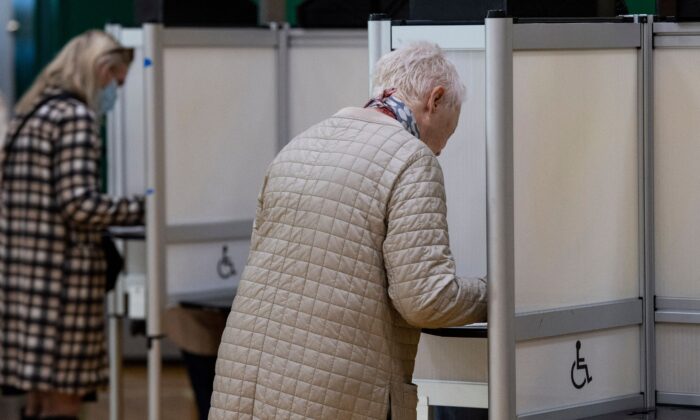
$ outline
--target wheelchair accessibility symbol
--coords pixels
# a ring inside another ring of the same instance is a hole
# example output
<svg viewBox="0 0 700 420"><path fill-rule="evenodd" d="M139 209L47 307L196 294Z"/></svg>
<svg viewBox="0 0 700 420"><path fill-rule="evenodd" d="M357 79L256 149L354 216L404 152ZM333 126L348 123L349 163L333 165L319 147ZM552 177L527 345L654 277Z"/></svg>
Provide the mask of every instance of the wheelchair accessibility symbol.
<svg viewBox="0 0 700 420"><path fill-rule="evenodd" d="M237 274L235 267L232 261L228 255L228 247L223 245L222 252L222 256L217 265L217 272L221 279L227 279L232 277Z"/></svg>
<svg viewBox="0 0 700 420"><path fill-rule="evenodd" d="M577 340L576 345L576 359L573 363L571 369L571 379L573 386L577 389L581 389L588 383L592 382L592 377L589 373L589 370L584 358L580 357L581 342ZM585 376L580 376L582 379L578 383L575 376L575 371L585 371Z"/></svg>

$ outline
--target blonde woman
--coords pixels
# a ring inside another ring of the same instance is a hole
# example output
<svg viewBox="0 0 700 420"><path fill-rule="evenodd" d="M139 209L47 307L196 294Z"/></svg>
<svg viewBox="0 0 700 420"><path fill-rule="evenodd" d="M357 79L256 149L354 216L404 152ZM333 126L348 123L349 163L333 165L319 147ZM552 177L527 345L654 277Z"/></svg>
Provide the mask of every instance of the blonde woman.
<svg viewBox="0 0 700 420"><path fill-rule="evenodd" d="M100 193L98 176L101 151L98 120L114 105L117 87L123 83L133 56L132 51L121 47L111 36L99 31L90 31L73 39L42 72L29 90L19 102L0 156L1 195L0 206L0 386L29 393L22 417L33 419L76 419L84 396L105 385L107 380L103 324L103 304L106 262L101 243L103 229L111 225L142 224L144 216L144 198L115 198Z"/></svg>

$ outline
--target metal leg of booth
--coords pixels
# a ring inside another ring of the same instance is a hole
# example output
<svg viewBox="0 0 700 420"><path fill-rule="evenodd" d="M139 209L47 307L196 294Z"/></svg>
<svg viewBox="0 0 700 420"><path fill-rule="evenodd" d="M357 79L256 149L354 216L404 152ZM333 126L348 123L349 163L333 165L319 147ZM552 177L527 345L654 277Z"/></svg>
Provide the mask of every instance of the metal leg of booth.
<svg viewBox="0 0 700 420"><path fill-rule="evenodd" d="M417 420L430 420L430 415L429 402L428 397L423 395L419 395L418 401L417 412Z"/></svg>

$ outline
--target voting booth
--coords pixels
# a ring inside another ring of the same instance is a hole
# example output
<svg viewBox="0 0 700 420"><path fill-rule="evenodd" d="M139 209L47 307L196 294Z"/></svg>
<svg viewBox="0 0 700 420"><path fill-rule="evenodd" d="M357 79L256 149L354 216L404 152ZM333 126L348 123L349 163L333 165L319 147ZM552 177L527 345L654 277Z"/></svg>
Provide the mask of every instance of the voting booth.
<svg viewBox="0 0 700 420"><path fill-rule="evenodd" d="M638 18L563 22L521 20L493 17L484 24L448 25L370 20L370 61L411 41L425 40L439 44L456 66L468 90L459 125L440 159L445 175L451 243L460 276L488 275L490 297L488 341L466 330L463 339L459 329L422 334L414 379L419 387L419 416L426 417L428 404L488 408L491 419L575 418L643 407L653 403L653 345L653 307L647 254L650 231L649 132L650 122L646 112L651 99L644 87L651 70L651 24Z"/></svg>
<svg viewBox="0 0 700 420"><path fill-rule="evenodd" d="M159 419L161 312L166 305L183 301L228 305L232 301L247 258L257 198L267 166L282 147L295 135L346 106L362 106L367 99L367 36L365 30L302 30L274 24L268 28L169 28L150 23L142 28L107 27L123 45L135 49L135 58L114 111L107 118L109 192L117 194L147 194L147 222L144 240L122 241L127 267L110 304L111 420L120 419L120 318L146 319L149 348L149 419Z"/></svg>
<svg viewBox="0 0 700 420"><path fill-rule="evenodd" d="M368 99L368 72L381 55L413 41L426 40L439 44L456 66L467 91L457 130L439 159L445 176L451 244L459 275L489 277L489 325L427 331L421 336L414 377L419 389L419 417L429 417L430 405L488 408L490 419L575 418L663 404L699 405L700 285L696 280L700 199L695 164L700 158L697 121L700 99L695 69L700 61L700 25L694 23L653 22L645 16L603 20L541 21L492 17L483 24L436 25L379 19L370 21L368 31L291 29L277 24L267 28L226 29L174 28L152 25L130 29L111 25L108 29L123 45L135 48L135 61L108 122L109 190L116 194L147 194L149 221L144 239L122 241L127 267L109 303L112 371L111 419L119 419L119 320L125 317L147 320L149 346L149 419L159 419L160 313L165 305L185 300L232 299L247 257L257 195L267 165L290 138L345 106L361 106Z"/></svg>
<svg viewBox="0 0 700 420"><path fill-rule="evenodd" d="M700 62L700 24L693 22L678 23L659 22L654 24L654 64L653 83L654 147L653 151L654 171L654 209L656 312L656 383L658 403L700 406L700 363L697 356L700 351L700 283L697 276L700 271L698 255L700 245L698 241L700 194L697 187L700 180L695 163L700 156L700 124L697 117L700 106L700 85L697 79L697 69Z"/></svg>

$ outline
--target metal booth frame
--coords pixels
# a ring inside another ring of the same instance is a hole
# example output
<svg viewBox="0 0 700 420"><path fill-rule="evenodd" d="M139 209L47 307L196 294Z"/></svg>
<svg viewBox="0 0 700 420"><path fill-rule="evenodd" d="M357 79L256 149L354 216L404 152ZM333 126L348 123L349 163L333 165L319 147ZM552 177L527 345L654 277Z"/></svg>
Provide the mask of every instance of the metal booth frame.
<svg viewBox="0 0 700 420"><path fill-rule="evenodd" d="M653 26L653 50L664 49L691 49L700 50L700 23L694 22L655 22ZM700 299L690 299L678 297L657 296L655 300L656 307L655 318L656 324L666 325L673 324L700 325ZM700 406L700 394L656 391L658 404L672 404L679 405ZM653 78L649 83L651 93L653 91Z"/></svg>
<svg viewBox="0 0 700 420"><path fill-rule="evenodd" d="M486 50L486 110L488 235L489 323L488 327L489 357L488 405L490 419L501 420L516 418L515 393L515 343L521 341L629 326L640 326L640 393L596 402L520 414L519 419L549 419L574 418L644 407L655 407L654 285L653 264L653 111L651 82L652 78L652 17L637 16L609 21L536 22L495 16L486 19L484 24L438 24L402 22L393 22L382 16L373 16L368 23L370 63L370 75L376 61L384 54L408 42L420 40L435 42L445 50ZM516 314L514 298L513 131L513 51L524 50L617 49L637 49L637 149L639 298L595 304ZM464 383L445 383L445 387L429 384L434 391L456 395L466 390L475 391ZM475 402L473 396L463 396L466 404ZM443 335L459 336L459 332L453 331Z"/></svg>

